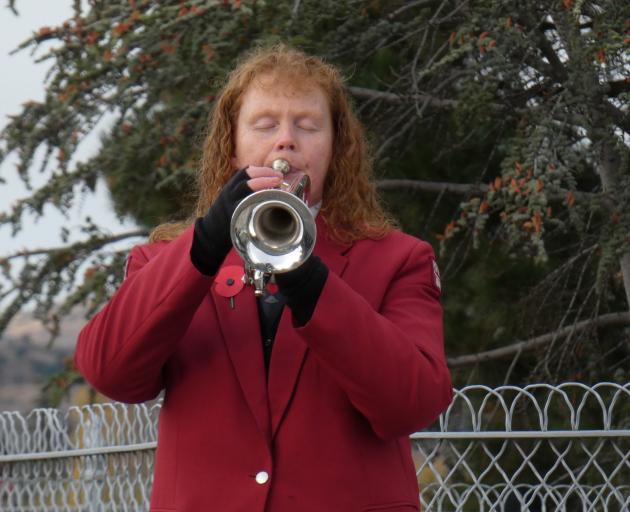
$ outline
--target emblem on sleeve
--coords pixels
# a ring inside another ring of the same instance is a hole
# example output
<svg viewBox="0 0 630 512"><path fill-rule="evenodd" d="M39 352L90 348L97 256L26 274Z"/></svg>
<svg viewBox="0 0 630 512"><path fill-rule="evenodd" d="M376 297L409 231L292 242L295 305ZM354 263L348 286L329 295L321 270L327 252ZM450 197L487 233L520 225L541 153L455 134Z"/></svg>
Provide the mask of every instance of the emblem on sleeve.
<svg viewBox="0 0 630 512"><path fill-rule="evenodd" d="M441 285L440 274L438 266L435 260L432 260L433 272L433 278L434 284L437 289L441 291Z"/></svg>

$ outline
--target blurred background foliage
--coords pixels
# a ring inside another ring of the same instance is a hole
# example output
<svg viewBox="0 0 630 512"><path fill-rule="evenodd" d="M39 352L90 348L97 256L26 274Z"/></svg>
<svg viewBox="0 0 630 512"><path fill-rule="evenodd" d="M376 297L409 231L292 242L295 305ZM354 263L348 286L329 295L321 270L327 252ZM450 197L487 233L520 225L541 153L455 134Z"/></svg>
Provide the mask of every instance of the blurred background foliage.
<svg viewBox="0 0 630 512"><path fill-rule="evenodd" d="M52 204L64 212L105 178L118 216L134 219L140 229L130 233L111 233L106 227L88 221L84 241L53 249L3 255L1 331L17 312L34 305L36 314L54 336L63 315L80 304L92 315L115 290L126 250L109 248L113 242L142 236L161 221L187 218L191 211L195 170L214 98L238 58L251 47L284 42L325 58L343 70L358 113L367 127L382 196L405 230L434 244L442 272L447 350L457 386L471 382L520 384L538 380L627 381L630 356L630 206L630 4L613 0L500 1L424 0L162 1L125 0L74 2L74 16L60 26L39 27L18 51L31 51L46 41L55 43L39 58L50 63L45 102L28 102L0 133L0 159L16 153L21 177L28 184L35 172L47 173L47 183L0 213L0 222L23 230L25 216L41 215L44 205ZM91 158L77 161L72 158L83 139L97 129L101 134L100 148ZM35 165L37 151L45 154L44 164ZM8 1L19 13L19 1Z"/></svg>

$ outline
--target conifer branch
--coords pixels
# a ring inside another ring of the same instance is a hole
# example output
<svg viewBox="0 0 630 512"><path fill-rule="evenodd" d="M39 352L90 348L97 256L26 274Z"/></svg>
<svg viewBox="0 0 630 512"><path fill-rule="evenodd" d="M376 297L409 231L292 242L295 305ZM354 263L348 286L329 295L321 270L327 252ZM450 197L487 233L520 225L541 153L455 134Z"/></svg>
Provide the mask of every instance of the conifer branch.
<svg viewBox="0 0 630 512"><path fill-rule="evenodd" d="M564 82L567 78L567 70L549 41L542 31L538 35L537 40L537 44L542 53L548 60L553 71L554 77L558 82Z"/></svg>
<svg viewBox="0 0 630 512"><path fill-rule="evenodd" d="M630 326L630 313L612 313L605 314L593 319L581 321L569 326L523 341L518 341L504 347L481 352L448 358L448 364L450 368L457 368L474 364L484 363L511 356L517 353L529 351L542 347L556 339L566 337L577 331L584 330L591 327L625 327Z"/></svg>
<svg viewBox="0 0 630 512"><path fill-rule="evenodd" d="M415 0L417 1L408 2L404 5L388 15L387 17L390 21L394 19L404 12L417 7L430 5L438 3L438 0Z"/></svg>
<svg viewBox="0 0 630 512"><path fill-rule="evenodd" d="M0 224L10 224L15 227L20 226L22 215L27 211L35 213L39 216L43 215L43 209L46 204L51 204L61 211L67 211L75 197L74 186L82 183L86 187L93 188L93 184L96 180L95 169L87 165L82 165L77 171L56 174L51 177L46 184L31 193L31 195L13 202L9 211L0 212Z"/></svg>
<svg viewBox="0 0 630 512"><path fill-rule="evenodd" d="M72 244L64 246L29 250L22 250L2 258L0 261L8 261L21 258L28 258L34 256L40 256L45 255L52 256L57 254L78 251L88 248L93 250L101 248L108 244L115 243L129 238L146 237L150 234L148 230L140 229L108 236L106 235L93 237L87 240L76 242Z"/></svg>
<svg viewBox="0 0 630 512"><path fill-rule="evenodd" d="M485 184L465 183L456 183L440 182L405 179L384 179L377 181L377 188L382 191L418 191L439 193L446 192L462 195L479 194L486 193L489 187Z"/></svg>
<svg viewBox="0 0 630 512"><path fill-rule="evenodd" d="M431 106L440 109L451 109L457 107L458 102L453 100L436 98L430 95L423 94L407 95L401 95L385 91L380 91L363 87L351 86L347 90L355 97L361 99L374 100L378 100L393 104L402 104L414 101L426 102Z"/></svg>
<svg viewBox="0 0 630 512"><path fill-rule="evenodd" d="M603 101L603 106L606 111L610 117L618 127L628 134L630 134L630 113L625 113L621 110L607 101Z"/></svg>
<svg viewBox="0 0 630 512"><path fill-rule="evenodd" d="M540 24L540 29L543 31L556 31L558 26L554 23L549 21L545 21ZM579 30L592 29L594 25L592 21L585 21L587 22L579 23L577 26Z"/></svg>
<svg viewBox="0 0 630 512"><path fill-rule="evenodd" d="M377 181L377 188L381 191L422 192L443 193L449 193L466 196L475 195L481 195L487 193L490 189L489 185L482 183L455 183L405 179L384 179ZM601 198L603 205L608 209L612 209L613 206L608 199L607 194L578 191L570 191L578 201L589 201L596 198ZM549 197L553 200L565 200L569 190L560 190Z"/></svg>
<svg viewBox="0 0 630 512"><path fill-rule="evenodd" d="M15 1L17 0L8 0L7 3L7 8L12 11L13 14L17 16L19 14L15 7Z"/></svg>

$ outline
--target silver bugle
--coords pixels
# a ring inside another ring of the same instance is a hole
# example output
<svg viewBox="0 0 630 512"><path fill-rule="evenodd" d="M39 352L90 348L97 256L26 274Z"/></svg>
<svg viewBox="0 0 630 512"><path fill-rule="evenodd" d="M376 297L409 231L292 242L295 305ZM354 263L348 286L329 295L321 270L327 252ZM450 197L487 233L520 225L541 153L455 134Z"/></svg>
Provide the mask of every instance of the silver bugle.
<svg viewBox="0 0 630 512"><path fill-rule="evenodd" d="M278 158L272 164L272 168L283 171L284 177L279 188L254 192L240 202L233 213L231 221L231 235L233 246L244 261L247 283L253 285L256 296L261 296L268 281L272 275L293 270L305 262L312 252L316 239L316 231L315 220L306 203L310 182L309 177L301 172L292 172L289 162Z"/></svg>

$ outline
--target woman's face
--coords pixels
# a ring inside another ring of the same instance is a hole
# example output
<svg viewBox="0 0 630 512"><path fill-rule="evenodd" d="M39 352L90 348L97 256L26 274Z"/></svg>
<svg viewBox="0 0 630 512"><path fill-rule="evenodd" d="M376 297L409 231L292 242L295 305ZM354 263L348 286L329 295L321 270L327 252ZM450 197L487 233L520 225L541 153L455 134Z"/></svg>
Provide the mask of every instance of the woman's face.
<svg viewBox="0 0 630 512"><path fill-rule="evenodd" d="M327 98L323 90L319 86L295 88L288 84L278 81L267 75L263 75L249 86L243 95L236 125L235 150L232 163L236 169L249 165L254 166L271 167L272 162L279 158L287 160L291 165L292 170L303 172L309 176L311 183L309 205L321 202L325 180L332 157L333 145L333 130L331 114Z"/></svg>

